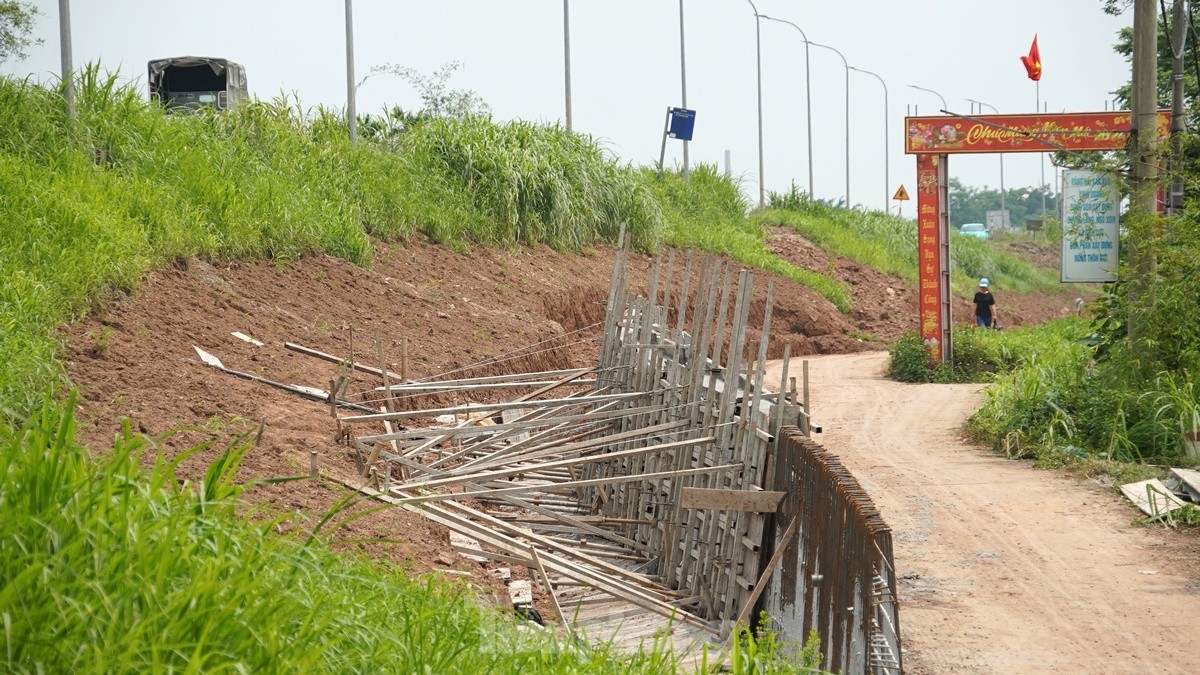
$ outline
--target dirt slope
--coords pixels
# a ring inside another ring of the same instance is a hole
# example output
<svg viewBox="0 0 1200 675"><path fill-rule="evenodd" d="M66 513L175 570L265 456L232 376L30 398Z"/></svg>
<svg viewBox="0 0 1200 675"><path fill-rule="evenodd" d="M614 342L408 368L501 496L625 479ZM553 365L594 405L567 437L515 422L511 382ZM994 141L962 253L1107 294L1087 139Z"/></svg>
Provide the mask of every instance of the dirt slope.
<svg viewBox="0 0 1200 675"><path fill-rule="evenodd" d="M102 453L127 419L132 431L153 437L169 458L202 442L213 443L181 464L182 476L195 480L232 439L264 424L260 443L250 451L238 476L244 480L305 474L313 450L323 470L346 473L354 467L344 450L333 442L335 427L326 406L203 366L192 349L195 345L217 356L228 367L279 382L327 388L335 366L285 349L287 341L378 366L375 337L378 333L389 369L399 370L407 340L407 376L415 379L466 369L471 375L549 369L595 363L597 323L601 321L612 265L612 249L600 248L583 256L561 254L541 247L502 251L478 249L466 256L420 241L383 247L369 270L326 256L310 256L291 264L185 261L150 275L139 292L64 330L68 377L80 389L79 439ZM915 294L901 282L842 259L831 259L798 237L773 237L772 242L779 254L842 279L854 289L858 309L847 317L811 290L777 278L771 354L778 357L789 343L793 354L849 353L879 348L915 325ZM394 562L415 574L444 569L488 592L500 587L478 564L466 562L451 550L446 531L404 511L390 510L356 520L336 532L335 546ZM267 515L291 514L287 528L307 533L343 492L333 483L311 481L256 488L248 494L251 508ZM1072 306L1063 296L1004 298L1001 305L1033 322L1060 315ZM652 260L634 255L632 283L644 283ZM368 392L382 382L359 373L348 391ZM762 320L761 303L751 317L751 340ZM237 330L265 343L258 347L231 336ZM769 275L762 274L755 295L761 302ZM678 279L683 256L679 253L674 268Z"/></svg>
<svg viewBox="0 0 1200 675"><path fill-rule="evenodd" d="M886 353L812 357L810 365L813 416L825 431L816 440L838 455L872 497L893 530L906 670L912 673L1200 673L1200 649L1195 648L1200 620L1200 533L1167 531L1132 524L1140 514L1108 489L999 457L963 441L957 430L980 403L979 385L906 385L883 379Z"/></svg>

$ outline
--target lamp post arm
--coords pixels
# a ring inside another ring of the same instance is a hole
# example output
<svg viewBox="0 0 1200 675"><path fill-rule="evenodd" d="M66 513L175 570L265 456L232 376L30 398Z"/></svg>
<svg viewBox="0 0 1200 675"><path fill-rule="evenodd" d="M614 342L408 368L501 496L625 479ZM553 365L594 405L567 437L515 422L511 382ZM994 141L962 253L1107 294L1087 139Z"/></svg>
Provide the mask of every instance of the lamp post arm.
<svg viewBox="0 0 1200 675"><path fill-rule="evenodd" d="M870 75L879 81L883 88L884 96L884 144L885 150L884 154L885 164L885 212L889 212L890 195L889 146L889 98L887 85L883 78L876 73L863 69L854 67L850 67L851 70Z"/></svg>
<svg viewBox="0 0 1200 675"><path fill-rule="evenodd" d="M757 15L761 18L785 24L790 26L799 32L805 45L805 73L806 95L806 116L808 175L808 189L810 200L815 200L813 151L812 134L812 113L811 66L810 43L804 30L798 25L791 21L763 15Z"/></svg>
<svg viewBox="0 0 1200 675"><path fill-rule="evenodd" d="M852 207L850 196L850 137L851 133L850 126L850 81L849 77L850 67L844 55L834 47L814 42L808 41L810 45L834 51L841 59L845 70L845 128L846 132L845 145L845 165L846 169L845 206L848 210Z"/></svg>

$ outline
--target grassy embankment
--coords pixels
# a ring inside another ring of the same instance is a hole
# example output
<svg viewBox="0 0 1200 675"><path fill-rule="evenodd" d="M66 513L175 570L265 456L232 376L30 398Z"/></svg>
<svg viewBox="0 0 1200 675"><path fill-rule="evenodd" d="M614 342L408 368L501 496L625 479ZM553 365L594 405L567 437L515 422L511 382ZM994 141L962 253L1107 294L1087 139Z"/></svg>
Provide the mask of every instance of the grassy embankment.
<svg viewBox="0 0 1200 675"><path fill-rule="evenodd" d="M612 161L591 139L548 127L480 120L429 120L389 144L349 144L337 116L321 111L308 116L283 103L252 104L234 114L166 118L132 91L88 71L77 84L77 122L67 123L59 95L31 83L0 79L0 364L0 540L4 574L0 583L1 669L13 671L221 669L355 671L385 667L409 673L430 665L434 672L672 672L677 657L653 645L634 657L562 644L545 635L521 638L505 627L508 620L476 609L460 589L433 582L422 584L366 561L333 556L318 537L307 542L271 534L272 525L239 518L233 507L243 488L231 484L237 453L194 485L180 485L173 460L139 461L154 448L131 434L94 459L72 442L72 406L63 402L56 328L99 308L114 293L133 291L149 271L181 257L267 258L283 264L318 250L369 266L375 240L398 241L420 234L451 246L535 244L572 249L611 239L624 222L635 244L647 251L662 241L692 242L818 285L822 280L772 260L728 200L714 207L696 190L673 192L671 175L660 183ZM773 650L757 651L753 642L734 659L735 672L760 672L778 662ZM745 230L722 237L710 231L725 227Z"/></svg>
<svg viewBox="0 0 1200 675"><path fill-rule="evenodd" d="M793 187L790 193L772 195L767 209L755 212L749 219L757 227L785 226L792 228L828 252L853 260L886 273L896 274L916 287L918 270L917 239L914 222L876 211L846 210L810 201ZM1060 287L1057 273L1037 267L982 240L954 233L952 237L952 291L969 297L974 292L976 280L986 276L1007 292L1052 291Z"/></svg>

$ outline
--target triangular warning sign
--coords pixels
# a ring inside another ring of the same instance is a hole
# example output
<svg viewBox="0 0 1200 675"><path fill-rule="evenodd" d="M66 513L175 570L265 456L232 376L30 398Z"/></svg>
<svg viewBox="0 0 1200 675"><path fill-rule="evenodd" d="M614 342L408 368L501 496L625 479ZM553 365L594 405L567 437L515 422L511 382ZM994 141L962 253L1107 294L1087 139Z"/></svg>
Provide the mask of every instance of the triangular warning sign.
<svg viewBox="0 0 1200 675"><path fill-rule="evenodd" d="M906 201L910 199L905 187L901 185L896 192L892 198L893 200Z"/></svg>

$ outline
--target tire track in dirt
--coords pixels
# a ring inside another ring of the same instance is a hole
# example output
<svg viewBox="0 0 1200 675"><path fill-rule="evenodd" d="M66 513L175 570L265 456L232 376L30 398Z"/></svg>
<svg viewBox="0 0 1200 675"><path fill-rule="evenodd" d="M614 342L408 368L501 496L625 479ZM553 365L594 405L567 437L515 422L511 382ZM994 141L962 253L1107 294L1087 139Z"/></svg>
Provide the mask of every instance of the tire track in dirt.
<svg viewBox="0 0 1200 675"><path fill-rule="evenodd" d="M884 352L809 358L814 420L826 429L816 440L839 456L877 503L894 536L906 670L913 673L1115 672L1200 673L1200 654L1193 645L1200 623L1200 539L1195 532L1171 532L1133 525L1137 512L1105 488L996 456L959 438L959 428L981 402L980 385L908 385L884 380ZM768 378L779 378L780 362L769 370ZM799 372L799 358L791 364L791 373Z"/></svg>

